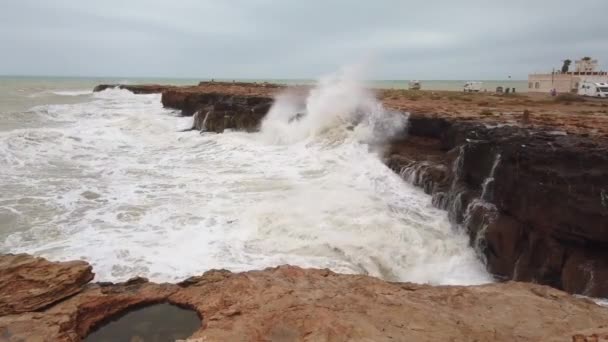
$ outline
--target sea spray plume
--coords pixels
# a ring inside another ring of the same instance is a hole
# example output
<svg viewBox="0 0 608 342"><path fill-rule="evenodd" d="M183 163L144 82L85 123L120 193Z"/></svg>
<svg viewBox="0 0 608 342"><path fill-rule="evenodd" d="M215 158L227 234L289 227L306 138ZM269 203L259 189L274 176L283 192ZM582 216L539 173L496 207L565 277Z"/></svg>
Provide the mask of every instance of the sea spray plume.
<svg viewBox="0 0 608 342"><path fill-rule="evenodd" d="M274 143L291 143L315 136L334 137L344 138L350 136L362 142L373 144L382 143L404 130L407 124L407 116L402 113L387 111L366 86L362 80L362 66L348 66L332 74L322 77L307 95L298 94L296 90L292 89L278 95L273 106L262 123L262 135L268 140Z"/></svg>
<svg viewBox="0 0 608 342"><path fill-rule="evenodd" d="M291 141L289 134L289 130L296 130L292 123L300 119L306 109L305 102L305 97L297 93L295 89L289 88L287 90L275 96L274 102L271 108L262 122L261 127L261 133L269 142L276 143L296 141L302 139L294 137Z"/></svg>

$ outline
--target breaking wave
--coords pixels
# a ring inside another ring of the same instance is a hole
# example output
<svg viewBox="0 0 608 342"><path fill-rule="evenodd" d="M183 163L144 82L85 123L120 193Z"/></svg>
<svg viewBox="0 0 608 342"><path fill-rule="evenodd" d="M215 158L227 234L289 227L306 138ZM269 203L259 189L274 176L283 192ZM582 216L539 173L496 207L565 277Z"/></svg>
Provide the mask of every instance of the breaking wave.
<svg viewBox="0 0 608 342"><path fill-rule="evenodd" d="M325 134L344 138L351 130L354 138L360 142L375 144L385 142L395 135L404 131L407 124L407 114L386 110L362 80L361 67L357 66L352 66L344 68L337 72L321 78L315 87L307 93L303 94L296 89L289 89L285 92L277 96L274 104L262 124L261 132L264 138L274 143L290 143Z"/></svg>
<svg viewBox="0 0 608 342"><path fill-rule="evenodd" d="M286 264L333 269L338 272L367 274L397 281L427 282L437 284L474 284L492 281L462 233L452 229L445 212L432 207L430 196L403 181L383 164L376 148L407 126L407 117L384 109L348 69L322 79L312 91L281 94L258 133L230 132L219 134L177 131L191 126L191 118L182 118L161 107L159 95L133 95L126 90L108 89L76 104L37 107L39 124L35 127L0 132L0 154L0 252L29 252L57 260L84 259L94 264L97 280L118 281L139 275L158 281L176 281L217 267L240 271Z"/></svg>

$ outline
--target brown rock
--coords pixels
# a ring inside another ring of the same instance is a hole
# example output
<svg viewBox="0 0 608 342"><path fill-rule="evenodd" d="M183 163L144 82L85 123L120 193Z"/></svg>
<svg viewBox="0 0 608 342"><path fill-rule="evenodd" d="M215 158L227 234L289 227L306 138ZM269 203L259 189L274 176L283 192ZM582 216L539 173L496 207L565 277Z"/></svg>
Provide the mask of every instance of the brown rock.
<svg viewBox="0 0 608 342"><path fill-rule="evenodd" d="M166 301L196 310L203 319L203 326L190 338L205 341L471 341L512 341L571 340L573 336L591 336L605 333L608 311L588 300L573 297L563 292L545 286L513 282L478 286L434 286L403 283L390 283L367 276L337 274L327 270L307 269L291 266L281 266L260 271L233 273L226 271L210 271L201 276L190 278L178 285L149 283L143 279L112 285L89 285L84 291L39 312L30 312L0 317L0 338L9 341L77 341L85 337L89 331L109 317L139 305Z"/></svg>
<svg viewBox="0 0 608 342"><path fill-rule="evenodd" d="M473 242L478 240L477 233L486 242L480 250L488 262L489 270L502 278L538 282L577 293L592 293L596 296L607 296L608 264L603 260L608 260L608 199L608 194L608 155L608 141L583 135L565 133L554 129L511 126L488 126L476 120L467 121L418 114L410 116L409 138L391 148L388 164L392 169L405 175L402 170L413 163L419 165L443 164L446 174L432 173L421 167L422 176L404 178L422 187L437 199L434 204L450 211L450 219L457 224L463 223L468 204L480 197L486 183L483 201L490 202L496 209L496 222L489 221L474 210L467 219L467 230ZM428 144L421 146L420 138L437 140L435 152L428 153ZM566 262L567 255L576 255L576 259ZM457 159L460 164L457 169L454 164ZM437 153L444 154L445 158L437 157ZM451 180L446 187L446 178Z"/></svg>
<svg viewBox="0 0 608 342"><path fill-rule="evenodd" d="M522 120L521 120L523 124L528 124L530 122L530 118L531 112L527 109L526 108L523 112L522 116Z"/></svg>
<svg viewBox="0 0 608 342"><path fill-rule="evenodd" d="M4 315L38 310L80 292L87 283L93 279L92 267L84 261L56 262L50 262L42 258L38 258L23 254L13 255L0 255L0 316Z"/></svg>
<svg viewBox="0 0 608 342"><path fill-rule="evenodd" d="M603 253L599 253L593 250L584 250L578 249L573 251L568 256L562 270L562 278L564 290L574 293L580 293L592 297L601 297L608 293L608 260Z"/></svg>
<svg viewBox="0 0 608 342"><path fill-rule="evenodd" d="M497 219L489 224L485 232L486 245L489 251L485 252L488 269L491 273L496 275L501 278L506 279L514 279L514 268L521 253L522 235L522 224L511 217L507 215L500 215Z"/></svg>

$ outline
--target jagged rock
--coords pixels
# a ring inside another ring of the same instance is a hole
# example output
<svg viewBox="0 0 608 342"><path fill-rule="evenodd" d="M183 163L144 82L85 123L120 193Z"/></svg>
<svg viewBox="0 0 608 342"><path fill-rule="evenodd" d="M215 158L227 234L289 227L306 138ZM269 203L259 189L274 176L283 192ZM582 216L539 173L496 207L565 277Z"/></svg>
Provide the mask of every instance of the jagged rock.
<svg viewBox="0 0 608 342"><path fill-rule="evenodd" d="M235 83L209 82L203 83L197 87L177 87L163 91L161 101L164 107L180 110L182 115L187 116L192 116L198 111L203 109L212 107L215 111L226 113L230 116L244 114L254 113L258 122L254 123L257 125L261 119L268 111L273 101L273 96L284 87L279 86L275 87L266 87L249 83Z"/></svg>
<svg viewBox="0 0 608 342"><path fill-rule="evenodd" d="M194 129L221 133L226 129L232 129L244 131L253 131L257 130L262 120L270 108L273 101L271 97L240 95L228 95L213 93L186 93L174 91L168 91L163 93L162 101L164 106L181 110L183 115L194 115L193 124Z"/></svg>
<svg viewBox="0 0 608 342"><path fill-rule="evenodd" d="M23 254L10 254L0 256L0 316L17 313L38 310L80 292L87 283L92 280L94 276L91 266L82 261L75 261L58 263L50 262L42 258L38 258Z"/></svg>
<svg viewBox="0 0 608 342"><path fill-rule="evenodd" d="M492 221L477 211L471 211L466 227L472 242L477 240L477 233L482 234L481 252L487 261L488 269L501 278L538 282L576 293L592 296L608 296L608 240L608 206L601 201L603 189L608 189L608 142L604 139L572 134L553 134L549 129L512 126L488 126L472 121L448 120L444 117L419 117L412 115L409 132L411 142L405 141L392 148L388 163L394 171L406 167L421 173L409 179L429 193L442 197L443 207L456 211L449 216L458 224L465 224L465 214L470 203L481 194L484 183L495 166L493 177L486 199L496 207L498 213ZM435 152L428 152L428 146L420 148L419 137L435 139ZM459 174L454 187L454 164L461 153ZM435 172L441 165L448 175ZM437 154L445 154L444 158L436 157Z"/></svg>
<svg viewBox="0 0 608 342"><path fill-rule="evenodd" d="M473 286L435 286L387 282L369 276L336 274L328 270L307 269L291 266L282 266L261 271L234 273L223 270L213 270L175 285L151 283L142 278L119 284L90 284L80 293L41 310L0 316L0 339L8 341L77 341L82 339L95 327L112 317L132 308L151 303L168 302L195 310L203 320L201 328L192 335L190 339L206 341L258 341L279 340L302 341L522 341L557 340L571 341L574 336L588 336L605 333L608 320L608 310L586 299L577 298L555 289L540 285L510 282ZM57 267L56 263L46 262L47 267ZM46 279L48 285L52 286L54 279Z"/></svg>

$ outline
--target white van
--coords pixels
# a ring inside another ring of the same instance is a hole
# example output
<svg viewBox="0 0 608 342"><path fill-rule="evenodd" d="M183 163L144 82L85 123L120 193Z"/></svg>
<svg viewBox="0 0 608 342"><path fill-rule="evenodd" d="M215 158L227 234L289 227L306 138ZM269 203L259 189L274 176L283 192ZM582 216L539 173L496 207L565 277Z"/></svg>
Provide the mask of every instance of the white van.
<svg viewBox="0 0 608 342"><path fill-rule="evenodd" d="M466 82L463 88L463 91L466 92L480 92L482 88L483 83L481 82L474 82L468 81L470 82Z"/></svg>
<svg viewBox="0 0 608 342"><path fill-rule="evenodd" d="M587 96L593 97L608 98L608 83L596 83L584 81L579 84L578 95Z"/></svg>

